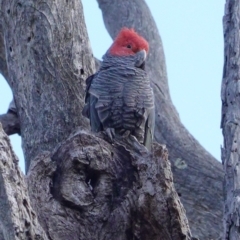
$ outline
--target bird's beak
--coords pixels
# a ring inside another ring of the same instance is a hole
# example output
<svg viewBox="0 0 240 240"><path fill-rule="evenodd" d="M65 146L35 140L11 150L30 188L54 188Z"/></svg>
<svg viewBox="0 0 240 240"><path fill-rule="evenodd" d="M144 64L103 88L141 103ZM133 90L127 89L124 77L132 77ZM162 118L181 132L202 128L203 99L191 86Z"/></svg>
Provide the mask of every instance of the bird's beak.
<svg viewBox="0 0 240 240"><path fill-rule="evenodd" d="M138 52L142 55L142 57L144 60L144 62L147 56L147 54L145 50L144 49Z"/></svg>
<svg viewBox="0 0 240 240"><path fill-rule="evenodd" d="M145 62L147 55L146 51L144 50L142 50L136 53L136 57L135 66L144 70L145 68Z"/></svg>

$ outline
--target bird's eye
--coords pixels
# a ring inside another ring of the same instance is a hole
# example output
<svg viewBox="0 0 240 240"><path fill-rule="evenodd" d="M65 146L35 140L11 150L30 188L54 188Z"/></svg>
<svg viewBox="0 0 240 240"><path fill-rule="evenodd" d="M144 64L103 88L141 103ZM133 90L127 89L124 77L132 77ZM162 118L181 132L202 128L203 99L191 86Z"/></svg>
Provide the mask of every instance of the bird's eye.
<svg viewBox="0 0 240 240"><path fill-rule="evenodd" d="M126 47L131 49L133 47L130 45L126 45L128 46Z"/></svg>

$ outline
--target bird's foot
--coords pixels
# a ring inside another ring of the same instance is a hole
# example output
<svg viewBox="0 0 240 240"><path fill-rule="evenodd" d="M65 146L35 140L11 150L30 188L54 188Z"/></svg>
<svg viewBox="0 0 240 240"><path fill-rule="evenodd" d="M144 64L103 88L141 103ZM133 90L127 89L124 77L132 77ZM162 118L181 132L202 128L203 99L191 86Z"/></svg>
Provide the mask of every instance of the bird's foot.
<svg viewBox="0 0 240 240"><path fill-rule="evenodd" d="M114 138L115 138L115 129L113 128L109 128L105 129L105 131L106 135L111 143L112 143Z"/></svg>
<svg viewBox="0 0 240 240"><path fill-rule="evenodd" d="M129 137L131 133L130 130L122 130L118 133L120 133L122 139L123 138L124 140L124 138L128 138Z"/></svg>

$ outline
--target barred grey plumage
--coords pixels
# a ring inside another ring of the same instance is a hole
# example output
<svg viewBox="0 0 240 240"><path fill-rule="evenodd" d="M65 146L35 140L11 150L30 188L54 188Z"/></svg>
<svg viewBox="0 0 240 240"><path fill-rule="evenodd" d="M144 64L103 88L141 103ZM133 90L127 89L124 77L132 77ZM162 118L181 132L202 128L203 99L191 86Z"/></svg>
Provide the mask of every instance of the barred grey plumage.
<svg viewBox="0 0 240 240"><path fill-rule="evenodd" d="M96 132L109 129L114 129L116 134L122 134L126 131L128 131L137 138L139 142L145 145L150 150L153 137L154 125L154 98L153 91L150 85L150 81L144 68L146 53L143 49L134 55L124 56L113 56L107 53L103 58L102 64L98 72L87 79L86 99L86 104L83 110L83 114L90 119L90 122L92 131Z"/></svg>

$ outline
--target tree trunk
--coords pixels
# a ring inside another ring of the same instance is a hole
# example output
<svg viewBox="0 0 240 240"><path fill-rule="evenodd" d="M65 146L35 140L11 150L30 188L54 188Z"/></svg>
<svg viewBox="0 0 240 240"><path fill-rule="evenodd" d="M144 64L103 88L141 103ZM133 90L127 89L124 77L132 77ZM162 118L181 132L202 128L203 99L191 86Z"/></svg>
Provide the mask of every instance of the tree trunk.
<svg viewBox="0 0 240 240"><path fill-rule="evenodd" d="M222 218L223 198L222 189L223 173L221 164L213 157L199 144L182 124L175 108L172 103L169 92L164 52L161 39L158 32L156 25L148 7L144 0L134 0L130 1L126 0L98 0L99 6L102 11L104 22L107 29L113 39L120 29L125 26L134 28L149 41L150 49L146 63L146 67L154 88L156 107L155 140L160 143L166 144L169 150L169 155L172 165L175 186L181 198L181 200L186 209L193 235L202 239L217 239L221 236L222 223L218 220Z"/></svg>
<svg viewBox="0 0 240 240"><path fill-rule="evenodd" d="M225 13L223 20L224 30L224 65L221 96L222 100L222 120L221 125L224 138L224 146L222 149L222 161L225 173L224 184L224 232L223 239L232 240L236 240L240 239L240 224L239 220L240 216L240 191L239 193L240 185L239 160L240 160L240 118L239 120L240 112L240 71L239 73L240 65L239 58L240 60L240 14L239 10L240 6L240 1L232 0L226 0Z"/></svg>
<svg viewBox="0 0 240 240"><path fill-rule="evenodd" d="M1 6L5 43L6 57L8 64L8 80L13 92L21 126L22 143L26 164L26 170L28 170L31 160L43 151L51 150L67 137L76 127L81 126L88 127L87 121L81 114L84 102L84 89L86 77L93 73L94 69L94 60L93 60L86 29L80 1L75 0L71 1L59 1L55 2L51 1L39 2L29 0L12 2L1 0Z"/></svg>

